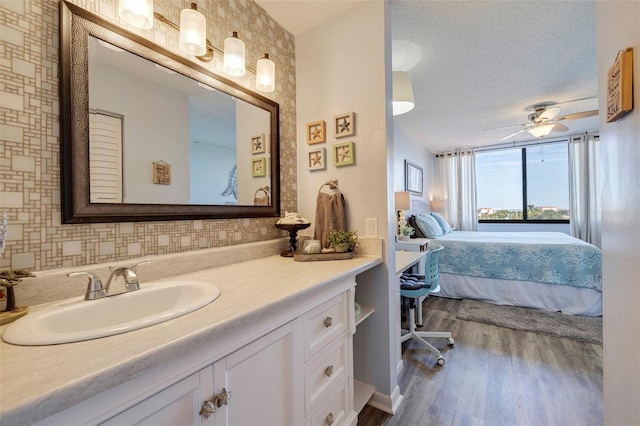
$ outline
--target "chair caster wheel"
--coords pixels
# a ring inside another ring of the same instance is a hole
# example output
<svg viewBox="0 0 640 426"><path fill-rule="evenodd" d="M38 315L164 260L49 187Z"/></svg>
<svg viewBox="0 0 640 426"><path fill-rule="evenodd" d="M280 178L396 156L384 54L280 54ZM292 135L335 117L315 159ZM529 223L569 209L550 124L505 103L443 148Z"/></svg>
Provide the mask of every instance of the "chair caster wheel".
<svg viewBox="0 0 640 426"><path fill-rule="evenodd" d="M455 343L453 338L447 338L447 344L450 346L454 346L454 342Z"/></svg>
<svg viewBox="0 0 640 426"><path fill-rule="evenodd" d="M437 360L437 364L441 366L443 366L445 363L445 359L442 357L438 357Z"/></svg>

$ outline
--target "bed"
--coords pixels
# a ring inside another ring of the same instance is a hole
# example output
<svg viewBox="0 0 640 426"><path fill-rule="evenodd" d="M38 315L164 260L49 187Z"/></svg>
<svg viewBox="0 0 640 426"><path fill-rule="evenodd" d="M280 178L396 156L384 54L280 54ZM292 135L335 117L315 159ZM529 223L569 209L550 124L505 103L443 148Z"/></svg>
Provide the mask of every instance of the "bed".
<svg viewBox="0 0 640 426"><path fill-rule="evenodd" d="M493 303L536 308L578 315L602 316L602 261L601 250L595 246L565 234L557 232L479 232L455 231L436 238L429 242L429 246L440 245L445 247L440 256L440 296L452 298L469 298Z"/></svg>

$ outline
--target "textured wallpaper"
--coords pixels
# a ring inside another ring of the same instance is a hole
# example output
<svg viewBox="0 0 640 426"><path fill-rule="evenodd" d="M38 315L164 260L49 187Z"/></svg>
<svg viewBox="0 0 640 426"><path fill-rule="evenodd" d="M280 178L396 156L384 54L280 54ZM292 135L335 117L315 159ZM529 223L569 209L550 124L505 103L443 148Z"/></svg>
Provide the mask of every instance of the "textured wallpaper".
<svg viewBox="0 0 640 426"><path fill-rule="evenodd" d="M41 270L122 260L133 257L180 252L266 240L282 237L283 233L274 227L275 218L145 222L61 225L59 90L58 80L59 46L59 2L54 0L1 0L0 5L0 213L5 210L10 224L6 251L0 262L0 268ZM255 69L255 61L267 51L276 64L276 92L264 95L280 104L281 209L292 211L296 208L295 61L294 37L282 28L251 0L226 1L200 0L197 7L207 18L209 41L221 49L224 39L237 30L247 49L247 64ZM156 20L151 30L128 29L178 54L178 32ZM117 0L75 0L71 2L121 26L117 14ZM155 0L154 10L178 24L180 11L190 5L189 1ZM255 74L247 72L246 76L234 80L245 87L253 89ZM220 67L217 60L208 65L214 73Z"/></svg>

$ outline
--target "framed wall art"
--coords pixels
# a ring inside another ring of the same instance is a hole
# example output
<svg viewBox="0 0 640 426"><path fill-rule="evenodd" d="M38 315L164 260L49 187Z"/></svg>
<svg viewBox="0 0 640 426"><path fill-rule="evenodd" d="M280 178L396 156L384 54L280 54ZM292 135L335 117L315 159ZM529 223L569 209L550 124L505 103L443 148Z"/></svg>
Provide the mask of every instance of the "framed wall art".
<svg viewBox="0 0 640 426"><path fill-rule="evenodd" d="M308 170L326 170L326 148L317 148L308 151Z"/></svg>
<svg viewBox="0 0 640 426"><path fill-rule="evenodd" d="M315 122L309 123L308 122L306 126L307 144L311 144L322 143L326 141L326 122L323 120Z"/></svg>
<svg viewBox="0 0 640 426"><path fill-rule="evenodd" d="M265 153L266 151L265 135L263 134L257 134L259 135L255 135L251 136L251 152L252 154L256 154Z"/></svg>
<svg viewBox="0 0 640 426"><path fill-rule="evenodd" d="M607 94L607 107L606 122L614 122L621 118L633 109L633 51L631 47L619 52L611 68L608 69Z"/></svg>
<svg viewBox="0 0 640 426"><path fill-rule="evenodd" d="M251 159L251 172L253 177L262 177L266 176L267 173L266 168L266 158L264 157L258 157L260 158L255 158Z"/></svg>
<svg viewBox="0 0 640 426"><path fill-rule="evenodd" d="M422 196L423 192L423 169L417 165L405 159L405 190L413 194Z"/></svg>
<svg viewBox="0 0 640 426"><path fill-rule="evenodd" d="M355 114L352 112L347 112L334 117L334 137L339 138L349 136L353 136L355 133L355 120L354 122Z"/></svg>
<svg viewBox="0 0 640 426"><path fill-rule="evenodd" d="M354 142L349 142L333 145L333 158L334 166L338 167L342 166L351 165L355 163L355 159Z"/></svg>
<svg viewBox="0 0 640 426"><path fill-rule="evenodd" d="M153 162L153 184L171 185L171 165L163 160L157 162Z"/></svg>

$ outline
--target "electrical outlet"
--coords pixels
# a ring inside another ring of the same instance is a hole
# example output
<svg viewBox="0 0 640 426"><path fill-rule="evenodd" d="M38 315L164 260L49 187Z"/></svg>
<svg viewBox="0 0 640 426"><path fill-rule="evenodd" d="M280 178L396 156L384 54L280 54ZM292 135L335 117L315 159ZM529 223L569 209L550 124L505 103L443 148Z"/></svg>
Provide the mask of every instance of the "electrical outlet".
<svg viewBox="0 0 640 426"><path fill-rule="evenodd" d="M378 236L378 223L377 218L366 218L365 220L366 226L365 238L377 238Z"/></svg>

